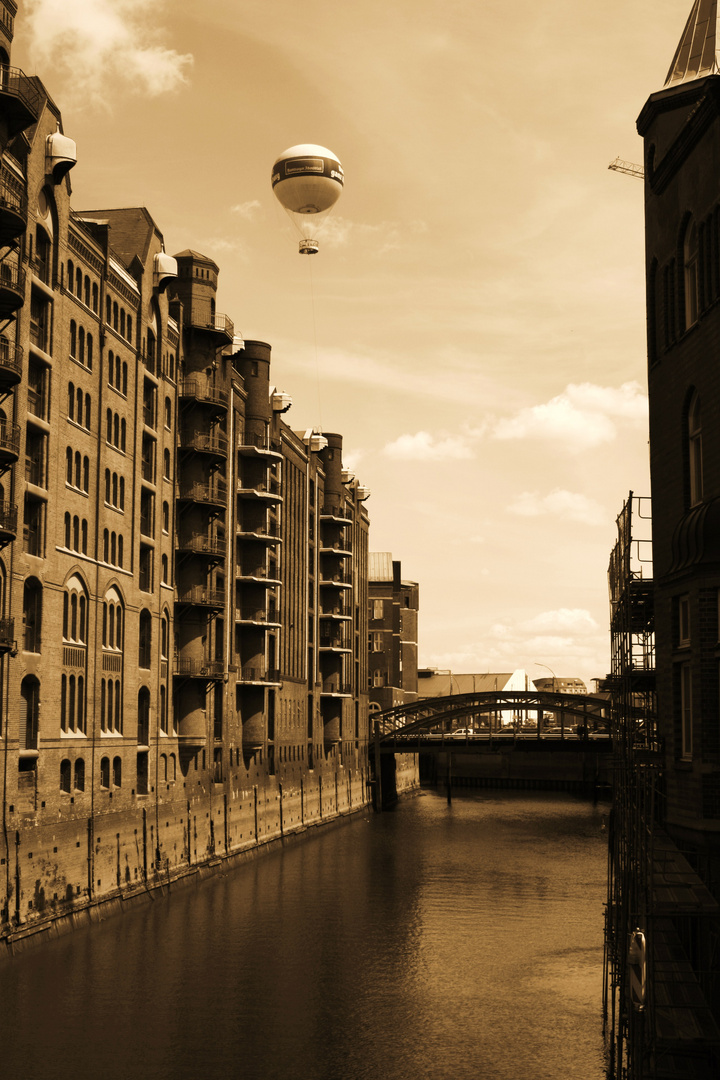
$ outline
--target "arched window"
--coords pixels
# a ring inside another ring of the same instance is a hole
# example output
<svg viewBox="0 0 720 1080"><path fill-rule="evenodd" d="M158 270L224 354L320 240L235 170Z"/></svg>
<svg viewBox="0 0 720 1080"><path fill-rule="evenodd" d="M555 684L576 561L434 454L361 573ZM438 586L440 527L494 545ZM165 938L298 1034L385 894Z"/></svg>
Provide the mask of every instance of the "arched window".
<svg viewBox="0 0 720 1080"><path fill-rule="evenodd" d="M160 689L160 728L164 735L168 733L167 700L167 693L165 684L161 684Z"/></svg>
<svg viewBox="0 0 720 1080"><path fill-rule="evenodd" d="M162 507L162 526L163 532L168 533L169 531L169 503L166 501L164 501Z"/></svg>
<svg viewBox="0 0 720 1080"><path fill-rule="evenodd" d="M70 321L70 355L72 358L76 358L77 348L77 325L74 319Z"/></svg>
<svg viewBox="0 0 720 1080"><path fill-rule="evenodd" d="M85 364L85 330L81 325L78 330L78 347L77 358L81 364Z"/></svg>
<svg viewBox="0 0 720 1080"><path fill-rule="evenodd" d="M170 450L165 447L163 454L163 475L165 479L170 480L171 478L171 459Z"/></svg>
<svg viewBox="0 0 720 1080"><path fill-rule="evenodd" d="M112 432L113 428L112 421L112 411L108 408L106 412L106 441L111 444L112 442Z"/></svg>
<svg viewBox="0 0 720 1080"><path fill-rule="evenodd" d="M67 406L68 418L73 421L75 417L75 388L73 383L69 381L68 388L68 401Z"/></svg>
<svg viewBox="0 0 720 1080"><path fill-rule="evenodd" d="M121 787L122 783L122 761L119 755L113 758L113 787Z"/></svg>
<svg viewBox="0 0 720 1080"><path fill-rule="evenodd" d="M111 314L112 308L110 296L106 296L106 321L109 326L111 323Z"/></svg>
<svg viewBox="0 0 720 1080"><path fill-rule="evenodd" d="M42 615L42 586L38 578L27 578L24 584L23 597L23 623L24 634L23 646L25 652L39 653L41 649Z"/></svg>
<svg viewBox="0 0 720 1080"><path fill-rule="evenodd" d="M87 643L87 594L83 582L77 575L73 575L68 581L65 588L63 615L63 637L65 641L83 645Z"/></svg>
<svg viewBox="0 0 720 1080"><path fill-rule="evenodd" d="M68 260L67 267L67 287L70 292L74 291L73 290L74 280L74 264L72 260Z"/></svg>
<svg viewBox="0 0 720 1080"><path fill-rule="evenodd" d="M171 428L172 418L172 406L170 398L166 396L165 401L165 428Z"/></svg>
<svg viewBox="0 0 720 1080"><path fill-rule="evenodd" d="M78 758L75 763L75 775L74 786L76 791L85 791L85 764L83 758Z"/></svg>
<svg viewBox="0 0 720 1080"><path fill-rule="evenodd" d="M689 486L690 506L694 506L703 501L703 469L701 413L699 395L695 393L690 402L687 423L688 460L689 470Z"/></svg>
<svg viewBox="0 0 720 1080"><path fill-rule="evenodd" d="M72 774L72 767L69 759L62 759L60 766L60 789L61 791L69 794L71 790Z"/></svg>
<svg viewBox="0 0 720 1080"><path fill-rule="evenodd" d="M38 740L40 683L35 676L29 675L23 679L21 686L21 707L19 733L20 749L37 749Z"/></svg>
<svg viewBox="0 0 720 1080"><path fill-rule="evenodd" d="M97 283L93 282L92 287L92 310L96 313L98 312L99 300L99 292Z"/></svg>
<svg viewBox="0 0 720 1080"><path fill-rule="evenodd" d="M128 374L128 367L126 362L123 362L122 367L122 382L121 391L123 395L127 396Z"/></svg>
<svg viewBox="0 0 720 1080"><path fill-rule="evenodd" d="M126 336L128 341L132 341L132 317L128 314L126 325Z"/></svg>
<svg viewBox="0 0 720 1080"><path fill-rule="evenodd" d="M138 729L137 740L139 746L148 746L150 741L150 693L147 687L143 687L139 690L138 697Z"/></svg>
<svg viewBox="0 0 720 1080"><path fill-rule="evenodd" d="M75 293L80 299L82 296L82 275L80 267L76 268L75 281Z"/></svg>
<svg viewBox="0 0 720 1080"><path fill-rule="evenodd" d="M88 276L85 276L84 281L84 302L87 307L90 307L90 280Z"/></svg>
<svg viewBox="0 0 720 1080"><path fill-rule="evenodd" d="M168 777L167 760L167 755L163 753L160 756L160 761L159 765L160 773L160 779L166 782Z"/></svg>
<svg viewBox="0 0 720 1080"><path fill-rule="evenodd" d="M151 614L147 609L143 609L140 613L139 634L139 653L138 660L140 668L148 669L151 667L152 653L152 618Z"/></svg>
<svg viewBox="0 0 720 1080"><path fill-rule="evenodd" d="M81 427L83 424L83 402L84 398L83 393L79 386L76 391L76 411L75 420Z"/></svg>
<svg viewBox="0 0 720 1080"><path fill-rule="evenodd" d="M64 516L64 544L65 548L70 549L71 545L71 516L69 512L66 512ZM67 482L71 483L71 479Z"/></svg>
<svg viewBox="0 0 720 1080"><path fill-rule="evenodd" d="M167 554L163 553L161 557L161 582L164 584L169 584L169 565L168 558Z"/></svg>
<svg viewBox="0 0 720 1080"><path fill-rule="evenodd" d="M72 448L68 446L66 449L66 482L69 486L73 484L73 453Z"/></svg>
<svg viewBox="0 0 720 1080"><path fill-rule="evenodd" d="M93 337L89 332L87 335L87 365L88 369L92 369L93 361Z"/></svg>
<svg viewBox="0 0 720 1080"><path fill-rule="evenodd" d="M693 325L698 319L699 311L699 283L698 260L698 233L696 223L691 220L688 224L686 229L683 248L685 292L685 325L686 329Z"/></svg>
<svg viewBox="0 0 720 1080"><path fill-rule="evenodd" d="M91 398L89 392L85 396L85 410L84 425L86 429L91 429Z"/></svg>
<svg viewBox="0 0 720 1080"><path fill-rule="evenodd" d="M115 301L113 304L113 327L117 332L119 321L119 310L118 305Z"/></svg>
<svg viewBox="0 0 720 1080"><path fill-rule="evenodd" d="M103 788L109 788L110 784L110 761L108 757L102 757L100 764L100 786Z"/></svg>

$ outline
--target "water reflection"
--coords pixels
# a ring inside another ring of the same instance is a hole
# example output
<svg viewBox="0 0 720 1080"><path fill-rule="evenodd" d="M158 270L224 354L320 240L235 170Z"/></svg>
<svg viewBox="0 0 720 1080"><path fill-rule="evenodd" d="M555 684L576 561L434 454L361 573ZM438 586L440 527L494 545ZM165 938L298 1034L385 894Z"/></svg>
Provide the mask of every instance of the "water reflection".
<svg viewBox="0 0 720 1080"><path fill-rule="evenodd" d="M433 1080L602 1079L600 1012L605 853L600 810L566 795L490 793L458 797L451 807L433 793L403 802L393 813L357 820L213 879L21 957L2 969L0 1000L6 1033L3 1049L5 1075L64 1079L98 1073L107 1078L194 1080L219 1075L254 1080L299 1077L303 1080Z"/></svg>

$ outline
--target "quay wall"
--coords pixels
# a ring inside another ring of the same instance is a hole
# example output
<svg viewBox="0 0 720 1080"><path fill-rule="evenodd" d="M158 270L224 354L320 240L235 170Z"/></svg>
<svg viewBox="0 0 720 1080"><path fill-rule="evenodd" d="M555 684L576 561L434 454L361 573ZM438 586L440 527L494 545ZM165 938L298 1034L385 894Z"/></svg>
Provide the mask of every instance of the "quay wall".
<svg viewBox="0 0 720 1080"><path fill-rule="evenodd" d="M342 821L346 816L368 810L371 798L370 778L365 768L338 768L315 772L287 771L281 776L254 777L254 784L237 772L226 781L189 794L186 784L178 791L134 797L133 805L122 808L79 808L76 815L38 821L25 814L25 820L6 821L0 849L5 919L0 930L0 956L9 955L54 936L148 898L180 883L228 868L290 838L299 839L310 830ZM417 769L403 769L403 791L417 785Z"/></svg>

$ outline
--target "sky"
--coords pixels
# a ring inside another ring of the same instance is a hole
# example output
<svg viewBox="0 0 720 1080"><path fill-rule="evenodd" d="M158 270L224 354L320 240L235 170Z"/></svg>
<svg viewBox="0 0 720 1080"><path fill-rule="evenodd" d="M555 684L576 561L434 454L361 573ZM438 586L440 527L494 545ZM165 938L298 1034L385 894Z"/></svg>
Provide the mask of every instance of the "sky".
<svg viewBox="0 0 720 1080"><path fill-rule="evenodd" d="M469 674L525 669L531 677L602 677L609 669L608 559L617 536L616 518L630 492L649 496L642 182L607 168L614 158L643 162L635 121L649 94L661 89L692 5L691 0L533 1L357 0L352 4L289 0L20 0L12 63L42 80L63 113L63 130L78 143L78 163L70 175L74 210L146 205L172 254L190 247L212 257L220 267L217 309L229 314L244 337L272 344L271 380L294 400L286 419L295 429L342 433L344 462L370 490L371 551L390 551L420 588L419 663ZM345 167L345 190L320 235L317 256L299 256L296 235L270 189L271 166L286 147L311 142L331 148Z"/></svg>

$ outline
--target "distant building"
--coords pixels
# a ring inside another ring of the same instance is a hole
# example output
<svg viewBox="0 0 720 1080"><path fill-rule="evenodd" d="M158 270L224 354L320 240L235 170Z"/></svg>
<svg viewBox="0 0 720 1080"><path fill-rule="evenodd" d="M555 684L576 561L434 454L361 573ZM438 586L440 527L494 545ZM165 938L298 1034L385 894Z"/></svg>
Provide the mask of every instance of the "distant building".
<svg viewBox="0 0 720 1080"><path fill-rule="evenodd" d="M435 698L463 694L500 693L506 691L516 691L525 692L530 684L529 676L522 668L512 672L498 673L459 674L446 670L440 670L433 668L425 668L418 671L418 697L423 698ZM490 723L493 728L523 720L525 715L521 710L499 709L493 711Z"/></svg>
<svg viewBox="0 0 720 1080"><path fill-rule="evenodd" d="M370 712L378 712L415 700L418 694L418 624L419 584L402 579L400 562L392 559L392 554L371 552L369 556L368 601Z"/></svg>
<svg viewBox="0 0 720 1080"><path fill-rule="evenodd" d="M553 677L549 678L541 678L532 680L534 687L539 691L545 691L570 694L587 695L588 691L584 681L578 678L570 677Z"/></svg>

